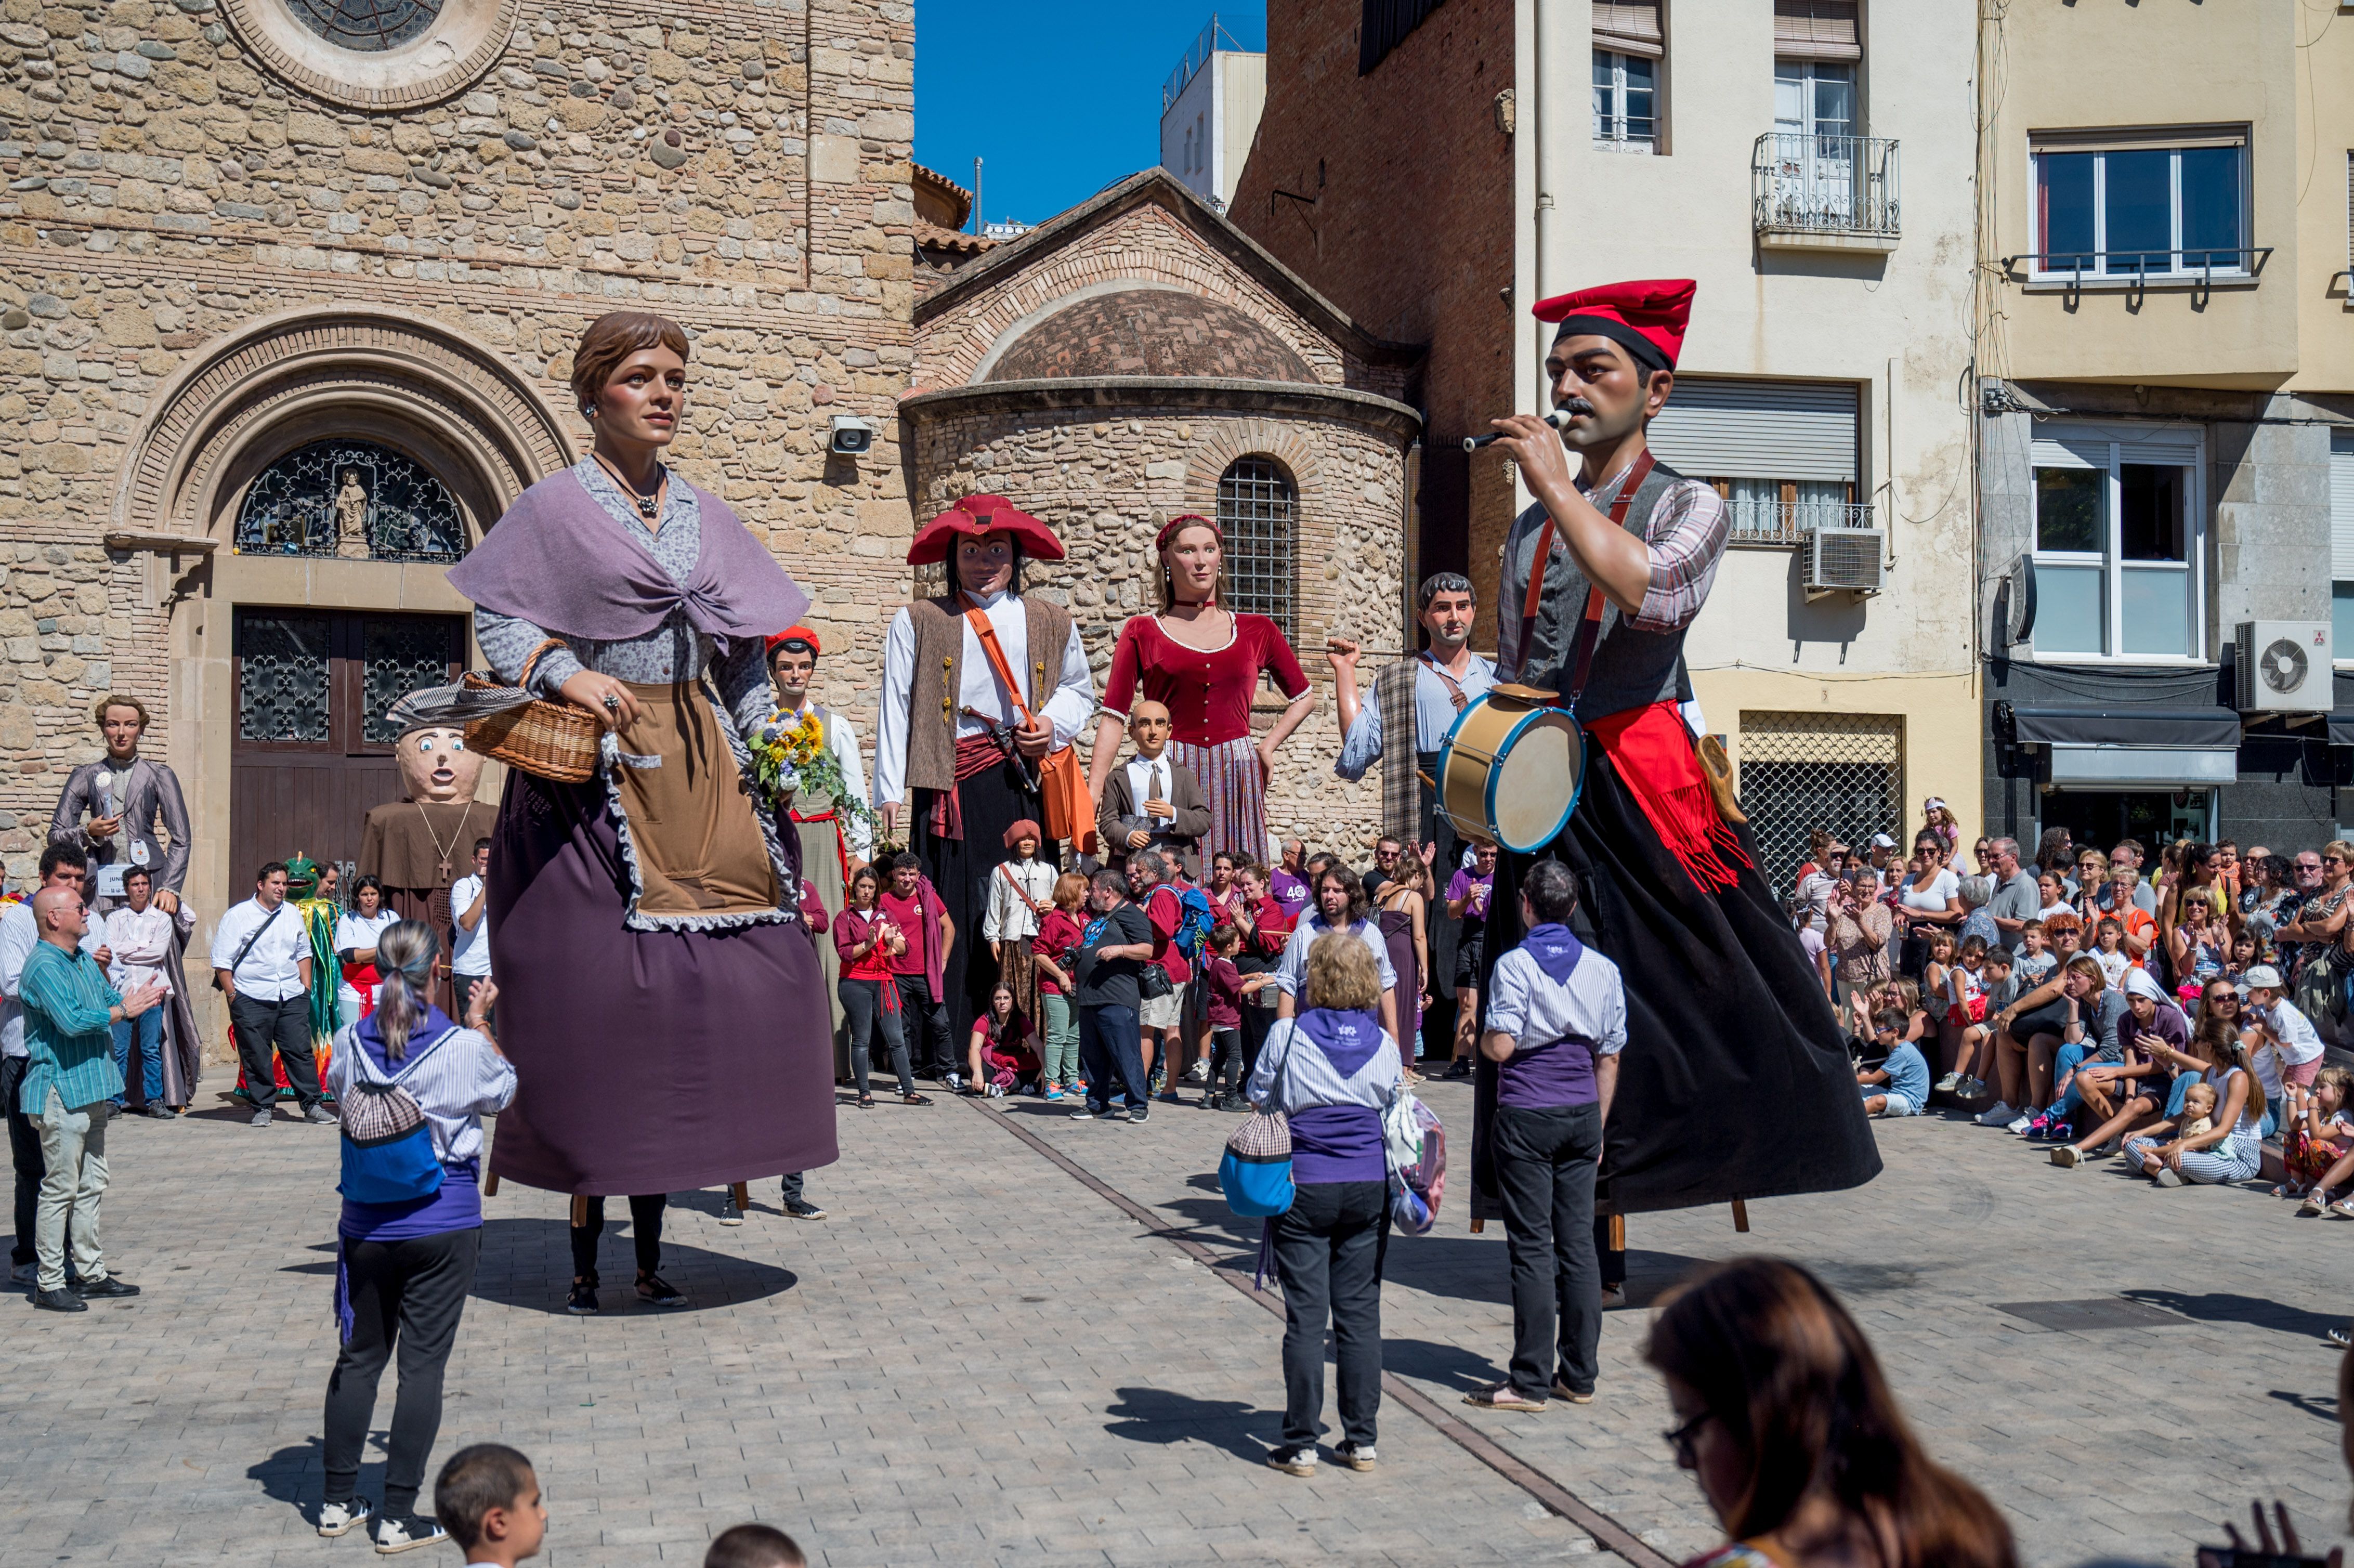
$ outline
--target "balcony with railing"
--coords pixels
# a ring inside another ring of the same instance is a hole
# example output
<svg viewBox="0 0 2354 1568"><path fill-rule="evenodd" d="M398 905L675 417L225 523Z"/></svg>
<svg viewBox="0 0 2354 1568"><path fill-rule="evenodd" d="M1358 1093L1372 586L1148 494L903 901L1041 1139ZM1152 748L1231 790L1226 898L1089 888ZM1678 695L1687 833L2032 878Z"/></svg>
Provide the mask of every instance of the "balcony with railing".
<svg viewBox="0 0 2354 1568"><path fill-rule="evenodd" d="M1792 501L1773 494L1745 495L1739 485L1726 502L1730 518L1728 544L1750 546L1786 546L1802 544L1807 534L1818 529L1868 529L1876 527L1874 503L1820 501L1803 496Z"/></svg>
<svg viewBox="0 0 2354 1568"><path fill-rule="evenodd" d="M1768 132L1758 137L1753 157L1754 225L1762 247L1885 252L1894 249L1901 233L1899 143L1894 139L1797 132Z"/></svg>

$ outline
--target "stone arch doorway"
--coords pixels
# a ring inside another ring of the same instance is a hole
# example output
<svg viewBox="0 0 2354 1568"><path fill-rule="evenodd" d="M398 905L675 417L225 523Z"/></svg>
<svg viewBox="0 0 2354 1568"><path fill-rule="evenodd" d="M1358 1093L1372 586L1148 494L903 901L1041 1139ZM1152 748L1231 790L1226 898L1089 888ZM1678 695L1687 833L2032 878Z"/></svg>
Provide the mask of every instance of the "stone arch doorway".
<svg viewBox="0 0 2354 1568"><path fill-rule="evenodd" d="M151 554L150 588L164 614L171 655L169 756L188 790L194 841L189 891L205 925L248 894L254 866L299 850L323 863L355 859L366 810L400 791L383 710L405 689L453 675L474 657L464 603L443 576L528 485L572 461L575 448L547 387L441 323L389 311L299 311L253 323L196 359L160 393L121 471L111 543Z"/></svg>

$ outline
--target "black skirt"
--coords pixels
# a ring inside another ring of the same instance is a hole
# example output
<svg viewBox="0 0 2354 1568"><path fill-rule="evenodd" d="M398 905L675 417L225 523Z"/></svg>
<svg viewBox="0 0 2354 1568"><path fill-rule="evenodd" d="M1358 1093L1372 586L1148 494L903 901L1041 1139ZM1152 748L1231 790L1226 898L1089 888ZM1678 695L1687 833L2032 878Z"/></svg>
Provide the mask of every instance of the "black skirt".
<svg viewBox="0 0 2354 1568"><path fill-rule="evenodd" d="M1628 1034L1610 1116L1601 1180L1610 1207L1621 1214L1856 1187L1877 1176L1882 1165L1836 1018L1792 927L1760 874L1749 868L1723 894L1703 892L1665 846L1599 747L1593 747L1576 813L1545 855L1566 862L1578 874L1582 898L1574 927L1581 939L1618 965L1626 989ZM1482 1001L1495 961L1522 940L1518 891L1534 856L1501 854L1483 943ZM1473 1159L1477 1204L1496 1192L1489 1133L1496 1097L1497 1064L1478 1062ZM1753 863L1757 850L1745 825L1734 830Z"/></svg>
<svg viewBox="0 0 2354 1568"><path fill-rule="evenodd" d="M998 966L981 936L990 896L990 882L998 864L1011 857L1002 835L1018 820L1044 821L1042 799L1024 787L1021 774L1010 762L992 765L958 784L962 838L948 838L930 832L929 820L936 791L919 789L911 792L916 814L910 848L920 859L953 923L955 935L943 975L944 995L935 1000L948 1004L953 1038L962 1046L975 1017L986 1013L998 976ZM1059 864L1060 842L1049 840L1041 843L1040 858Z"/></svg>

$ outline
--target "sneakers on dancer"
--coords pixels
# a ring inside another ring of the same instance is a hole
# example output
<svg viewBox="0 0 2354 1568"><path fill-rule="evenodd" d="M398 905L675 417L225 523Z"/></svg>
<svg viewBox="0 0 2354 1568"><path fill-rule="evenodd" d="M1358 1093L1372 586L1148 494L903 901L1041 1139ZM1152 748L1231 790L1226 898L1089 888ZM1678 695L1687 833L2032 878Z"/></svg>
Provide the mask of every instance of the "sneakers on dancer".
<svg viewBox="0 0 2354 1568"><path fill-rule="evenodd" d="M1184 1077L1187 1082L1197 1084L1205 1084L1208 1080L1208 1065L1206 1060L1196 1060L1186 1071Z"/></svg>
<svg viewBox="0 0 2354 1568"><path fill-rule="evenodd" d="M1049 1087L1045 1090L1043 1097L1048 1103L1061 1103L1065 1097L1061 1089Z"/></svg>
<svg viewBox="0 0 2354 1568"><path fill-rule="evenodd" d="M314 1125L340 1125L340 1119L337 1114L322 1104L313 1104L303 1112L303 1121Z"/></svg>
<svg viewBox="0 0 2354 1568"><path fill-rule="evenodd" d="M678 1308L691 1305L691 1298L666 1282L657 1274L640 1273L634 1288L642 1302L659 1308Z"/></svg>
<svg viewBox="0 0 2354 1568"><path fill-rule="evenodd" d="M585 1277L577 1277L573 1279L566 1310L572 1315L595 1315L601 1311L597 1293L599 1283L595 1276Z"/></svg>
<svg viewBox="0 0 2354 1568"><path fill-rule="evenodd" d="M1333 1449L1334 1459L1355 1472L1369 1472L1374 1468L1377 1461L1377 1450L1373 1444L1360 1445L1352 1441L1344 1441Z"/></svg>
<svg viewBox="0 0 2354 1568"><path fill-rule="evenodd" d="M1311 1477L1317 1472L1318 1452L1312 1444L1293 1447L1278 1447L1268 1454L1267 1461L1269 1467L1290 1475L1302 1478Z"/></svg>
<svg viewBox="0 0 2354 1568"><path fill-rule="evenodd" d="M403 1519L379 1517L372 1532L376 1552L388 1555L437 1544L449 1539L447 1531L430 1517L412 1515Z"/></svg>
<svg viewBox="0 0 2354 1568"><path fill-rule="evenodd" d="M782 1203L783 1212L790 1217L801 1220L822 1221L827 1217L827 1211L821 1206L808 1202L804 1199L788 1199Z"/></svg>
<svg viewBox="0 0 2354 1568"><path fill-rule="evenodd" d="M1141 1124L1147 1121L1150 1116L1150 1105L1138 1104L1129 1107L1127 1120L1133 1124Z"/></svg>
<svg viewBox="0 0 2354 1568"><path fill-rule="evenodd" d="M1977 1125L1987 1127L2002 1127L2012 1121L2019 1113L2003 1101L1999 1101L1988 1110L1978 1114L1973 1119Z"/></svg>
<svg viewBox="0 0 2354 1568"><path fill-rule="evenodd" d="M1067 1119L1083 1121L1096 1119L1097 1113L1083 1102L1066 1113Z"/></svg>
<svg viewBox="0 0 2354 1568"><path fill-rule="evenodd" d="M368 1499L355 1498L340 1502L328 1502L322 1505L317 1522L317 1533L323 1537L338 1538L367 1523L375 1516L375 1507Z"/></svg>
<svg viewBox="0 0 2354 1568"><path fill-rule="evenodd" d="M249 1125L256 1128L268 1128L273 1119L273 1111L269 1107L261 1107L255 1109L249 1120Z"/></svg>

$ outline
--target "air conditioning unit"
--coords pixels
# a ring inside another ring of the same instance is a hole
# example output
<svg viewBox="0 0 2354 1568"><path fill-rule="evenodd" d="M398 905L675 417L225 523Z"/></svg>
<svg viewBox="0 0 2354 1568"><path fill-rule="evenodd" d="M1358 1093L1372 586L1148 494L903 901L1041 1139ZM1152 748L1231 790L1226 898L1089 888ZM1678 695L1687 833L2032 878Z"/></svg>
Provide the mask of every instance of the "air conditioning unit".
<svg viewBox="0 0 2354 1568"><path fill-rule="evenodd" d="M1819 527L1802 533L1807 589L1810 595L1837 591L1876 594L1882 587L1882 532L1873 528Z"/></svg>
<svg viewBox="0 0 2354 1568"><path fill-rule="evenodd" d="M2325 713L2332 709L2333 631L2329 621L2257 621L2237 623L2235 662L2238 708L2244 713Z"/></svg>

